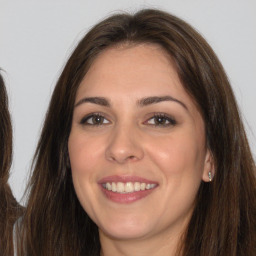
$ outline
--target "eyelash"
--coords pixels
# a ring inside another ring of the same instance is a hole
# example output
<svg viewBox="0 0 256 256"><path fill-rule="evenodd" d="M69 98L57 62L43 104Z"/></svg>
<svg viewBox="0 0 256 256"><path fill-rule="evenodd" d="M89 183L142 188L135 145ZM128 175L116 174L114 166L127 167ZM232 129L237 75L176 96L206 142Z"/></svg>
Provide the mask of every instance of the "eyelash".
<svg viewBox="0 0 256 256"><path fill-rule="evenodd" d="M88 122L91 118L93 123L93 119L95 120L96 118L100 118L101 120L103 119L107 120L104 116L103 114L99 113L93 113L91 114L90 114L82 118L82 120L80 122L81 125L96 126L104 125L107 124L103 122L105 121L98 123L94 123L96 124L90 123ZM110 121L107 122L110 123Z"/></svg>
<svg viewBox="0 0 256 256"><path fill-rule="evenodd" d="M155 120L159 119L162 119L163 122L168 122L167 124L165 123L156 123L155 121L155 124L151 124L149 125L153 125L157 127L164 127L175 126L177 124L176 120L168 115L167 115L163 113L154 113L154 115L150 118L147 120L145 121L148 122L151 120L157 121ZM159 121L161 120L157 120Z"/></svg>
<svg viewBox="0 0 256 256"><path fill-rule="evenodd" d="M154 113L152 117L146 120L143 124L145 124L152 125L158 127L164 127L175 126L177 123L175 119L163 113ZM105 125L111 123L105 117L103 114L99 113L93 113L84 117L80 122L81 125L94 126L98 126ZM93 121L97 120L97 118L101 119L99 123L93 123ZM150 124L149 122L150 120L154 120L155 123L154 124ZM157 118L159 123L156 123ZM90 124L88 121L91 119ZM104 121L106 120L108 121L106 122Z"/></svg>

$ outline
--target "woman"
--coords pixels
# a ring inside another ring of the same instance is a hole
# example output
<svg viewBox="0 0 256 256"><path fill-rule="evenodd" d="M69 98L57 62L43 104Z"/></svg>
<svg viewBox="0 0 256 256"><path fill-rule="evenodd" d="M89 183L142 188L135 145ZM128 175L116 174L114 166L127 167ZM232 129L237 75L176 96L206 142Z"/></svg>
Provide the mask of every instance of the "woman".
<svg viewBox="0 0 256 256"><path fill-rule="evenodd" d="M21 209L13 196L10 188L8 184L9 172L11 164L12 152L12 130L10 116L8 109L8 101L3 79L0 74L0 121L1 125L0 134L1 149L0 158L1 167L0 172L0 231L1 234L0 239L0 249L1 255L5 256L9 256L13 255L13 226L18 217L21 213Z"/></svg>
<svg viewBox="0 0 256 256"><path fill-rule="evenodd" d="M255 166L240 118L234 96L223 68L212 50L203 38L185 22L172 15L156 10L142 10L134 15L122 14L112 16L98 24L82 39L67 62L54 91L35 156L34 167L26 213L20 227L19 255L119 255L209 255L213 256L256 255L256 197Z"/></svg>

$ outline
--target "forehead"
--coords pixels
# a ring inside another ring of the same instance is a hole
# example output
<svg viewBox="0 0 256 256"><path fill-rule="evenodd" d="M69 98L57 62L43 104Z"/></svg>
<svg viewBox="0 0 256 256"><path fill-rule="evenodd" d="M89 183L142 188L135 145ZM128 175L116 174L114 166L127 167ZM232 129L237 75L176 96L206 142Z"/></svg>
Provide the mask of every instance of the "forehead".
<svg viewBox="0 0 256 256"><path fill-rule="evenodd" d="M137 99L141 96L146 97L155 96L170 95L177 98L181 98L187 102L193 108L193 103L190 97L185 91L171 58L161 46L153 44L141 44L137 45L123 45L105 50L95 59L81 83L78 89L76 102L84 96L92 97L97 96L120 99Z"/></svg>

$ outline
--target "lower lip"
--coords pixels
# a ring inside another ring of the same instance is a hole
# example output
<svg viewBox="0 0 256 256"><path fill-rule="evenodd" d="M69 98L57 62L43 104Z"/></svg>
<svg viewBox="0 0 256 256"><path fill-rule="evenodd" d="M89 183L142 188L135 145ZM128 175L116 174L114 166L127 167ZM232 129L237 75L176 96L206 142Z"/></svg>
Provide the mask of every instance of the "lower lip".
<svg viewBox="0 0 256 256"><path fill-rule="evenodd" d="M113 192L102 187L102 185L100 185L102 191L106 197L110 200L114 202L119 203L125 204L132 203L139 200L144 198L153 192L156 187L152 189L147 190L139 191L128 193L121 193Z"/></svg>

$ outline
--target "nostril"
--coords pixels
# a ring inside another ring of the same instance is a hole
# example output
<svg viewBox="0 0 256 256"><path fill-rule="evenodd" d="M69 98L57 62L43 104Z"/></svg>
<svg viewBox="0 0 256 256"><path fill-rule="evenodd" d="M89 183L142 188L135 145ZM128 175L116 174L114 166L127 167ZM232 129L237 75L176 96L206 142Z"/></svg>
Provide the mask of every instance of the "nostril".
<svg viewBox="0 0 256 256"><path fill-rule="evenodd" d="M128 143L124 144L112 143L105 149L105 155L106 159L120 163L130 162L134 162L143 158L143 154L144 155L142 147L139 145L135 145L129 142L129 145ZM115 139L117 139L116 136Z"/></svg>

